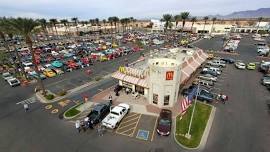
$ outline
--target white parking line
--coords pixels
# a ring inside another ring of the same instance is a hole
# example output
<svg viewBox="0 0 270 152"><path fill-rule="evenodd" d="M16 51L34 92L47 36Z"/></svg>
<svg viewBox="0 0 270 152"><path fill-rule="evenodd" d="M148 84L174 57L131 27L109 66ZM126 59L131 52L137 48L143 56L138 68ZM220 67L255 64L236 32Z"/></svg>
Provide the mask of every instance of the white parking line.
<svg viewBox="0 0 270 152"><path fill-rule="evenodd" d="M17 105L20 104L26 104L24 103L29 104L37 102L37 101L36 97L32 97L27 99L26 99L22 101L16 103Z"/></svg>
<svg viewBox="0 0 270 152"><path fill-rule="evenodd" d="M55 86L57 84L67 80L68 79L64 79L59 81L46 85L46 87L49 87L53 85Z"/></svg>

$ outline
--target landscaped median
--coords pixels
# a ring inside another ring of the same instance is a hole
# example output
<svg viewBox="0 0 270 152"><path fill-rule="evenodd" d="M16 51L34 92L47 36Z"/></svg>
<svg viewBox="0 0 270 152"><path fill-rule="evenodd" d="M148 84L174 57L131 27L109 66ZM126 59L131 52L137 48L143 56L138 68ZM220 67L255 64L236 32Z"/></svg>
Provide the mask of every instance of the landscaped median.
<svg viewBox="0 0 270 152"><path fill-rule="evenodd" d="M185 115L184 115L181 120L181 115L177 116L176 119L175 139L178 143L187 148L192 148L190 149L196 148L200 145L202 138L203 135L205 131L205 129L207 125L210 114L211 114L212 106L200 102L196 102L196 107L194 113L193 119L190 132L191 137L189 139L185 136L187 132L188 134L189 125L191 118L193 108L194 104L190 107L188 109Z"/></svg>
<svg viewBox="0 0 270 152"><path fill-rule="evenodd" d="M66 111L64 113L64 118L66 119L70 119L74 118L79 115L82 111L78 110L81 109L79 107L84 104L82 103L78 103L80 104L77 104L74 106L70 108Z"/></svg>

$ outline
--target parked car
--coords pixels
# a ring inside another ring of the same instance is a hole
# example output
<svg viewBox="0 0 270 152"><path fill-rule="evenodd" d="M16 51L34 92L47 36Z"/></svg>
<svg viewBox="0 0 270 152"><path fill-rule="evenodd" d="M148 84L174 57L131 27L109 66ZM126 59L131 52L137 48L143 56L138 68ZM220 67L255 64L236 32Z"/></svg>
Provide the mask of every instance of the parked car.
<svg viewBox="0 0 270 152"><path fill-rule="evenodd" d="M236 61L235 63L235 67L238 69L246 69L246 67L245 63L244 63L241 61Z"/></svg>
<svg viewBox="0 0 270 152"><path fill-rule="evenodd" d="M52 71L58 75L64 74L64 71L60 70L62 69L55 68L51 68Z"/></svg>
<svg viewBox="0 0 270 152"><path fill-rule="evenodd" d="M203 68L202 72L203 71L211 71L217 73L219 76L221 73L218 69L212 68Z"/></svg>
<svg viewBox="0 0 270 152"><path fill-rule="evenodd" d="M199 73L204 74L209 74L215 77L217 77L219 74L217 72L208 70L209 71L202 71Z"/></svg>
<svg viewBox="0 0 270 152"><path fill-rule="evenodd" d="M5 81L9 80L10 79L15 78L8 72L4 72L6 73L2 73L2 76Z"/></svg>
<svg viewBox="0 0 270 152"><path fill-rule="evenodd" d="M184 88L181 93L183 96L187 96L191 91L192 93L192 90L196 87L198 86L196 85L192 85L187 88Z"/></svg>
<svg viewBox="0 0 270 152"><path fill-rule="evenodd" d="M266 76L265 76L261 79L261 83L266 86L269 85L270 85L270 77Z"/></svg>
<svg viewBox="0 0 270 152"><path fill-rule="evenodd" d="M210 74L204 74L206 75L201 75L197 77L200 79L205 80L212 81L216 82L217 81L217 77L215 77Z"/></svg>
<svg viewBox="0 0 270 152"><path fill-rule="evenodd" d="M207 64L212 66L225 67L226 67L226 65L224 61L220 60L214 60L212 61L208 61Z"/></svg>
<svg viewBox="0 0 270 152"><path fill-rule="evenodd" d="M56 76L56 72L55 74L51 69L48 68L44 70L43 73L44 75L50 78Z"/></svg>
<svg viewBox="0 0 270 152"><path fill-rule="evenodd" d="M10 78L12 79L8 79L7 81L11 87L18 86L20 85L20 81L16 78Z"/></svg>
<svg viewBox="0 0 270 152"><path fill-rule="evenodd" d="M203 101L210 102L210 104L213 100L214 102L214 95L212 93L205 89L201 89L198 94L197 98L198 100Z"/></svg>
<svg viewBox="0 0 270 152"><path fill-rule="evenodd" d="M108 128L113 129L117 128L120 122L123 118L129 111L130 110L130 106L129 105L124 103L120 103L120 104L114 107L110 112L102 121L102 125Z"/></svg>
<svg viewBox="0 0 270 152"><path fill-rule="evenodd" d="M256 64L254 63L248 63L247 65L247 69L250 70L255 70L256 68Z"/></svg>
<svg viewBox="0 0 270 152"><path fill-rule="evenodd" d="M159 115L157 126L157 130L156 128L158 134L163 136L167 136L169 135L171 131L172 121L172 112L169 110L165 109L161 109L161 111Z"/></svg>
<svg viewBox="0 0 270 152"><path fill-rule="evenodd" d="M235 60L231 58L221 58L221 60L226 62L227 63L231 64L235 63Z"/></svg>
<svg viewBox="0 0 270 152"><path fill-rule="evenodd" d="M33 78L38 79L38 75L35 71L31 71L30 73L29 71L29 76ZM44 74L40 74L40 77L42 80L47 78L46 77Z"/></svg>
<svg viewBox="0 0 270 152"><path fill-rule="evenodd" d="M87 116L89 119L89 120L92 124L96 124L103 120L106 115L110 112L111 103L109 102L105 103L102 103L95 105L91 111Z"/></svg>

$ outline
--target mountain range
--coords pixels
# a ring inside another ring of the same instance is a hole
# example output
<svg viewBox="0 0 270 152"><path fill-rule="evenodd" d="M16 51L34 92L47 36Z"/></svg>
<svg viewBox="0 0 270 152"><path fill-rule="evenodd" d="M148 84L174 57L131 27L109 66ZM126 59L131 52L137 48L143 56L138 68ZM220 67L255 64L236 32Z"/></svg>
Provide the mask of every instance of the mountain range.
<svg viewBox="0 0 270 152"><path fill-rule="evenodd" d="M216 17L221 19L225 19L240 18L257 18L259 17L270 18L270 8L259 8L261 9L253 10L241 11L230 13L232 14L224 15L209 15L209 17Z"/></svg>

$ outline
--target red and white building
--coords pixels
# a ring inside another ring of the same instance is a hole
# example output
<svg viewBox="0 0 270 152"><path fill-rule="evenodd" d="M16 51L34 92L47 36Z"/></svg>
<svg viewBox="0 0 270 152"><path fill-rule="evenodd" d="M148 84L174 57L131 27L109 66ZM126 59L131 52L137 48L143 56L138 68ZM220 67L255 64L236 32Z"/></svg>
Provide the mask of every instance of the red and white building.
<svg viewBox="0 0 270 152"><path fill-rule="evenodd" d="M168 107L172 107L178 100L179 89L201 65L208 57L206 53L199 49L181 48L175 48L171 49L158 51L150 53L149 57L141 58L137 61L128 67L120 67L119 70L113 73L112 77L119 80L119 85L125 87L130 88L133 92L137 92L146 98L149 103L156 106L160 108Z"/></svg>

